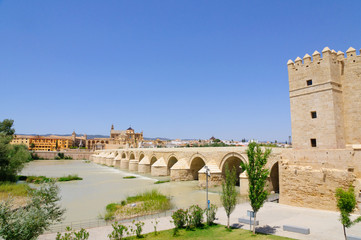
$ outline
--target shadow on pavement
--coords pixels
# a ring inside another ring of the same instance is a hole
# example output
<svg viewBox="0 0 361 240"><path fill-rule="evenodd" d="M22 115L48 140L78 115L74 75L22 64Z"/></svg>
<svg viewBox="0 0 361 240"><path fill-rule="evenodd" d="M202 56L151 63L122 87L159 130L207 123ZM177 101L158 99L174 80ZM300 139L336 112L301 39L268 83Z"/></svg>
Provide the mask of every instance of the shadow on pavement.
<svg viewBox="0 0 361 240"><path fill-rule="evenodd" d="M268 234L272 234L276 233L276 229L279 228L280 228L280 226L276 226L272 227L268 225L260 227L256 227L256 232L259 233Z"/></svg>
<svg viewBox="0 0 361 240"><path fill-rule="evenodd" d="M235 223L231 225L230 226L230 227L236 229L240 228L244 226L243 224Z"/></svg>

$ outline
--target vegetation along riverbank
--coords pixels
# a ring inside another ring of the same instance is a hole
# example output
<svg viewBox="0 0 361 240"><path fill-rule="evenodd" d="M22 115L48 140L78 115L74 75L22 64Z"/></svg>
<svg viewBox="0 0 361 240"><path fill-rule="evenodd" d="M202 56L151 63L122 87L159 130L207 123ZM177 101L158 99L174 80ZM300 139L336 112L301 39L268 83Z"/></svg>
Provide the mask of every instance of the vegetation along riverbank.
<svg viewBox="0 0 361 240"><path fill-rule="evenodd" d="M169 210L171 207L170 199L166 196L162 194L157 190L150 190L152 191L147 191L143 193L128 197L124 200L119 203L111 203L106 206L106 212L104 218L105 220L120 219L130 218L143 215L147 215L152 214L163 211Z"/></svg>
<svg viewBox="0 0 361 240"><path fill-rule="evenodd" d="M53 181L62 182L69 181L82 180L84 179L80 177L76 174L70 175L70 174L67 176L65 176L57 178L51 178L44 176L25 176L23 175L19 176L19 180L24 181L25 181L28 183L32 183L36 184L45 183Z"/></svg>

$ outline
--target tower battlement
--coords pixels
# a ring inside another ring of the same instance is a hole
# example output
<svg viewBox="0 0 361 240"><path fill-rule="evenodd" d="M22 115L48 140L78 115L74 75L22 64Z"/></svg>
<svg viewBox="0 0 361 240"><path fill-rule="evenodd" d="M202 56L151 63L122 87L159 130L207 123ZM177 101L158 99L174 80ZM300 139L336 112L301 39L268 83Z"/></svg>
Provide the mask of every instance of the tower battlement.
<svg viewBox="0 0 361 240"><path fill-rule="evenodd" d="M320 63L324 61L328 61L331 63L336 64L340 62L341 61L346 61L350 60L354 63L361 60L361 48L359 51L359 55L356 54L356 49L355 49L351 47L346 51L346 55L341 51L336 52L335 50L331 50L327 47L325 47L322 51L322 57L321 59L321 54L316 50L312 55L312 57L308 54L305 55L302 60L299 56L293 62L290 58L287 63L289 69L297 71L301 68L306 67L306 68L310 66L310 64L322 64Z"/></svg>
<svg viewBox="0 0 361 240"><path fill-rule="evenodd" d="M351 147L356 144L361 144L361 54L360 50L358 55L355 49L351 47L344 53L340 51L331 50L326 46L322 51L322 56L317 50L311 56L307 53L302 60L299 56L294 61L290 60L286 63L288 67L292 125L293 145L296 148L341 148Z"/></svg>

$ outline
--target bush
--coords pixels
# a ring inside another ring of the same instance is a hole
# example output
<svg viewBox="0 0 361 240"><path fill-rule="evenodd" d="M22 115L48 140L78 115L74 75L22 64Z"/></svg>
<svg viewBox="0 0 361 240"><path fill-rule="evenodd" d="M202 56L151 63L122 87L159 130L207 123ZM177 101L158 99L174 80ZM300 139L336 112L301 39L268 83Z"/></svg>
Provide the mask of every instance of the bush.
<svg viewBox="0 0 361 240"><path fill-rule="evenodd" d="M189 215L190 219L189 221L191 225L195 227L199 227L202 226L203 220L203 214L204 212L202 208L197 205L192 205L189 209Z"/></svg>
<svg viewBox="0 0 361 240"><path fill-rule="evenodd" d="M119 222L114 222L116 223L112 224L113 229L112 233L108 235L108 236L110 240L120 240L124 238L122 237L128 233L128 228L126 226L119 224L117 223Z"/></svg>
<svg viewBox="0 0 361 240"><path fill-rule="evenodd" d="M89 237L89 231L88 233L85 229L81 228L81 230L77 232L73 231L68 233L64 233L64 237L61 233L58 232L56 238L56 240L87 240ZM67 227L67 231L71 231L71 228L69 227Z"/></svg>
<svg viewBox="0 0 361 240"><path fill-rule="evenodd" d="M53 224L61 221L65 210L62 209L58 203L60 199L58 195L59 188L52 182L32 192L31 200L25 208L16 208L10 200L0 203L0 238L5 239L27 240L31 239L35 239L51 226Z"/></svg>
<svg viewBox="0 0 361 240"><path fill-rule="evenodd" d="M31 153L30 161L35 160L44 160L44 158L37 156L39 155L35 153Z"/></svg>
<svg viewBox="0 0 361 240"><path fill-rule="evenodd" d="M212 225L214 223L217 210L218 209L216 205L212 204L211 203L209 210L207 207L205 210L207 218L207 223L208 225Z"/></svg>
<svg viewBox="0 0 361 240"><path fill-rule="evenodd" d="M176 228L183 228L185 225L186 224L188 211L186 211L182 209L178 209L177 211L173 213L171 217L172 217L173 221L174 224Z"/></svg>
<svg viewBox="0 0 361 240"><path fill-rule="evenodd" d="M144 226L144 222L137 222L136 224L135 222L136 229L135 228L136 237L138 238L142 238L142 234L141 234L143 229L142 227ZM134 224L135 221L133 221Z"/></svg>

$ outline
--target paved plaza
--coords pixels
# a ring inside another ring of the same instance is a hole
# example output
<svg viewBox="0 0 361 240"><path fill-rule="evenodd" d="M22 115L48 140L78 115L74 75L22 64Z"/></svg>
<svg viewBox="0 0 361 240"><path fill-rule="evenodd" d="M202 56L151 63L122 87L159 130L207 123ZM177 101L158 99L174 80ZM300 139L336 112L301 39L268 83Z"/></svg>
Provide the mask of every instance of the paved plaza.
<svg viewBox="0 0 361 240"><path fill-rule="evenodd" d="M341 223L339 221L339 213L330 211L312 209L296 207L274 203L266 202L256 217L260 224L257 229L261 232L303 240L338 240L343 239L343 232ZM252 210L248 203L243 204L239 204L231 215L230 222L232 226L249 230L250 226L246 224L238 224L238 218L241 217L247 218L247 210ZM107 236L112 230L112 226L105 226L103 227L99 227L87 229L90 234L90 240L108 240ZM310 228L310 234L308 235L283 231L282 228L283 225L291 225ZM156 218L159 223L157 227L158 231L165 230L173 228L174 225L170 223L171 217ZM219 220L215 221L220 224L226 225L227 221L226 215L223 208L219 208L216 216ZM359 223L347 230L349 235L357 236L361 237L361 223ZM144 233L148 233L154 231L152 220L150 219L146 219L144 227ZM57 234L47 234L39 237L39 240L54 240L56 235ZM130 225L130 223L124 225Z"/></svg>

